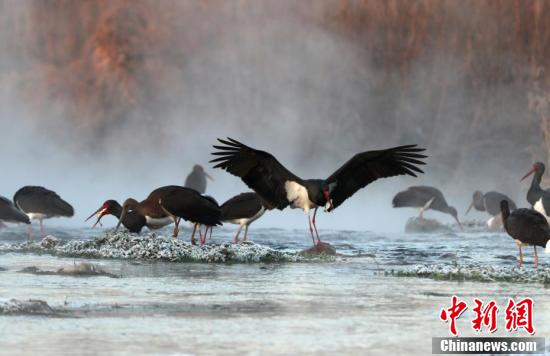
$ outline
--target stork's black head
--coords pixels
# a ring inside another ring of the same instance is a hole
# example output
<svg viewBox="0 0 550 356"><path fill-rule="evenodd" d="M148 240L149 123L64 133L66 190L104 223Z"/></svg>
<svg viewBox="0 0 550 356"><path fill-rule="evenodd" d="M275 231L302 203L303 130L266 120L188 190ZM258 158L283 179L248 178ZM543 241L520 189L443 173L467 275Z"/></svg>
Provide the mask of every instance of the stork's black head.
<svg viewBox="0 0 550 356"><path fill-rule="evenodd" d="M196 164L195 164L193 168L193 172L199 173L204 175L205 176L209 179L213 181L214 180L213 177L208 174L204 169L202 165Z"/></svg>
<svg viewBox="0 0 550 356"><path fill-rule="evenodd" d="M521 178L521 182L522 181L534 173L537 173L535 174L540 175L541 177L545 170L545 165L541 162L538 162L534 163L530 171Z"/></svg>
<svg viewBox="0 0 550 356"><path fill-rule="evenodd" d="M483 200L483 193L481 191L477 190L473 193L473 200L475 201L479 201Z"/></svg>
<svg viewBox="0 0 550 356"><path fill-rule="evenodd" d="M334 208L332 197L332 194L337 185L337 182L327 183L329 182L324 181L322 185L322 191L325 202L325 211L329 212L333 210Z"/></svg>
<svg viewBox="0 0 550 356"><path fill-rule="evenodd" d="M106 200L102 205L102 206L89 216L86 220L86 221L93 217L95 215L97 219L92 228L96 226L101 220L103 216L110 214L114 214L114 210L113 209L119 204L114 200Z"/></svg>
<svg viewBox="0 0 550 356"><path fill-rule="evenodd" d="M124 212L132 211L136 209L139 204L136 199L131 198L129 198L124 201L122 208Z"/></svg>
<svg viewBox="0 0 550 356"><path fill-rule="evenodd" d="M121 213L119 217L119 220L116 226L115 231L117 231L126 215L129 211L132 211L137 209L139 205L139 204L136 200L132 198L128 198L123 204Z"/></svg>
<svg viewBox="0 0 550 356"><path fill-rule="evenodd" d="M463 232L463 228L458 218L458 214L456 208L449 206L447 209L447 213L448 213L454 217L458 225Z"/></svg>
<svg viewBox="0 0 550 356"><path fill-rule="evenodd" d="M472 202L468 208L465 214L469 214L467 213L475 206L476 209L481 211L485 210L484 207L483 197L484 198L482 191L475 191L473 194L473 198Z"/></svg>
<svg viewBox="0 0 550 356"><path fill-rule="evenodd" d="M447 210L449 214L456 218L457 218L458 214L457 209L451 206Z"/></svg>

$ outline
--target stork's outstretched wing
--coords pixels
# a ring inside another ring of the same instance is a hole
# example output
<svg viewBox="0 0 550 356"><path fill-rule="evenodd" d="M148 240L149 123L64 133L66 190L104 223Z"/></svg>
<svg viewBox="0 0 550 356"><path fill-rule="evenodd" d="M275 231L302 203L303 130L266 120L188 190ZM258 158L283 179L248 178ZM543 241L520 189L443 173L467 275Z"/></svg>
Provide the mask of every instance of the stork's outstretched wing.
<svg viewBox="0 0 550 356"><path fill-rule="evenodd" d="M292 181L301 182L302 180L288 170L273 156L267 152L254 149L230 138L226 140L218 139L218 141L224 145L214 145L213 147L218 150L212 154L219 157L209 161L215 164L214 168L221 168L240 178L263 199L270 209L274 208L283 209L289 205L285 188L285 181Z"/></svg>
<svg viewBox="0 0 550 356"><path fill-rule="evenodd" d="M417 166L426 164L421 159L428 157L420 153L426 150L415 145L405 145L384 150L370 151L357 154L348 161L330 176L326 181L332 187L330 195L333 201L333 207L335 208L340 205L348 198L360 189L364 187L377 179L400 175L408 175L416 177L416 173L425 173Z"/></svg>

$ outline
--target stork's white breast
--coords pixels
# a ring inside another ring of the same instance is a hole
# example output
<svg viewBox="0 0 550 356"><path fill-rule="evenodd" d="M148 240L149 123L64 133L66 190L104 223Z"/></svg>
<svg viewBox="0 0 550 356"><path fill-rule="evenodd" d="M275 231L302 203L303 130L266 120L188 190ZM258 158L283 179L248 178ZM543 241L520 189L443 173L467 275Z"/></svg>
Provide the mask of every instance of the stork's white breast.
<svg viewBox="0 0 550 356"><path fill-rule="evenodd" d="M303 209L306 214L309 213L309 209L316 207L310 200L308 194L307 189L303 186L293 181L285 181L285 188L287 195L287 200L289 201L292 208L298 208Z"/></svg>
<svg viewBox="0 0 550 356"><path fill-rule="evenodd" d="M265 208L262 206L260 210L253 216L249 218L245 218L235 219L224 221L226 222L234 224L242 225L242 226L250 224L262 216L265 212Z"/></svg>
<svg viewBox="0 0 550 356"><path fill-rule="evenodd" d="M28 216L30 220L38 220L47 219L48 217L47 215L40 213L27 213L27 217Z"/></svg>
<svg viewBox="0 0 550 356"><path fill-rule="evenodd" d="M152 228L159 228L167 225L173 222L173 219L170 217L157 218L153 218L149 216L145 216L147 225Z"/></svg>
<svg viewBox="0 0 550 356"><path fill-rule="evenodd" d="M550 222L549 216L548 215L544 208L542 201L542 198L541 198L534 204L533 208L540 213L546 217L547 221L549 221Z"/></svg>

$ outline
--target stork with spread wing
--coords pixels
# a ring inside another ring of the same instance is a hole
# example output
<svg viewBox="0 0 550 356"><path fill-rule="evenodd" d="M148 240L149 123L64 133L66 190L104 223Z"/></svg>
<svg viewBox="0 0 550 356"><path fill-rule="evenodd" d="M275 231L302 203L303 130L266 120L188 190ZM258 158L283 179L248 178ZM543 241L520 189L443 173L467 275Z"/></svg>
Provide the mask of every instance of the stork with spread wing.
<svg viewBox="0 0 550 356"><path fill-rule="evenodd" d="M276 208L281 210L287 207L302 209L308 216L309 227L314 245L321 244L315 221L317 209L323 206L328 213L337 207L359 190L377 179L401 175L408 175L416 177L416 173L424 173L418 166L426 164L421 160L427 157L421 153L426 150L413 145L400 146L383 150L369 151L358 153L326 179L301 179L286 168L270 153L251 148L231 138L217 140L222 144L212 146L218 151L211 153L218 157L210 161L215 164L213 168L221 168L240 178L263 199L268 209ZM310 209L315 211L310 219Z"/></svg>

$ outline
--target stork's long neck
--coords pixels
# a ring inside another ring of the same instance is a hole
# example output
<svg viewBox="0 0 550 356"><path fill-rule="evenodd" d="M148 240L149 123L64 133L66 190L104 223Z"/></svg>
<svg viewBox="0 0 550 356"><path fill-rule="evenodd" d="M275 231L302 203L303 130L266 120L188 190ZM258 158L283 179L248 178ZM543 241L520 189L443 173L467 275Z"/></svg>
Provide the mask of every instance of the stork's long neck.
<svg viewBox="0 0 550 356"><path fill-rule="evenodd" d="M473 201L475 209L479 211L486 211L485 205L484 202L483 196L479 197L474 197L474 201Z"/></svg>
<svg viewBox="0 0 550 356"><path fill-rule="evenodd" d="M503 222L506 222L508 219L510 215L510 210L508 209L501 209L501 213Z"/></svg>
<svg viewBox="0 0 550 356"><path fill-rule="evenodd" d="M535 172L529 189L527 195L527 199L530 204L533 205L538 201L543 194L544 192L542 188L540 186L542 178L543 173L542 169L541 171L537 171Z"/></svg>
<svg viewBox="0 0 550 356"><path fill-rule="evenodd" d="M503 225L504 225L505 229L507 229L507 222L510 215L510 211L508 207L501 207L501 213Z"/></svg>
<svg viewBox="0 0 550 356"><path fill-rule="evenodd" d="M326 202L322 192L322 185L324 181L319 179L309 179L304 181L304 185L308 192L308 196L310 201L320 206L324 206Z"/></svg>
<svg viewBox="0 0 550 356"><path fill-rule="evenodd" d="M111 210L111 214L115 216L120 219L120 218L122 211L122 207L118 204L114 204L110 210Z"/></svg>

